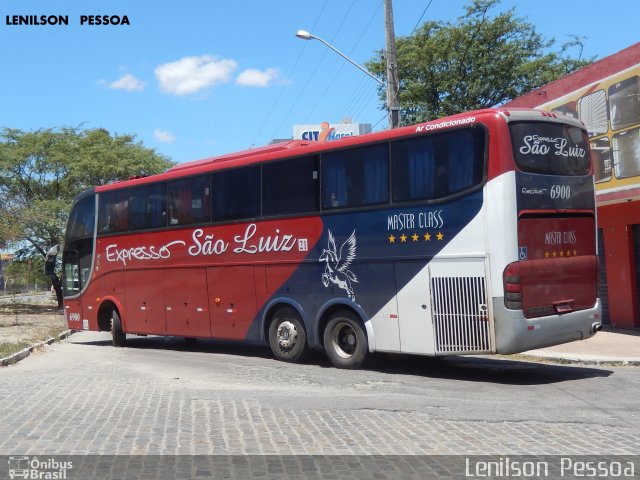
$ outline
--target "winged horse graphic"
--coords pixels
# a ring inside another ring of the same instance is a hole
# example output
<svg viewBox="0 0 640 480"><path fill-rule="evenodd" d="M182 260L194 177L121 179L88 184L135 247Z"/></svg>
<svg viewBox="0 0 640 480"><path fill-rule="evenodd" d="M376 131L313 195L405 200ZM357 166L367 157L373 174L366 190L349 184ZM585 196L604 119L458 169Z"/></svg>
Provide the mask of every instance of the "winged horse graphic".
<svg viewBox="0 0 640 480"><path fill-rule="evenodd" d="M350 236L342 245L338 254L335 238L329 229L328 248L324 249L319 259L320 262L326 262L325 270L322 276L322 283L326 288L332 283L346 291L348 296L351 300L355 300L355 295L352 284L358 282L357 277L349 268L356 256L356 240L355 229Z"/></svg>

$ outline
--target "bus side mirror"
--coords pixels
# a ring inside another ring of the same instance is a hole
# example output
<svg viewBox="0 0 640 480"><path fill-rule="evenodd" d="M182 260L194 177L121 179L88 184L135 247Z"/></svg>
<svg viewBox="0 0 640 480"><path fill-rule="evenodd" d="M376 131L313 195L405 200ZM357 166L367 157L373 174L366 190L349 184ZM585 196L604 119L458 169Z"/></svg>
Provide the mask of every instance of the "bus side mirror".
<svg viewBox="0 0 640 480"><path fill-rule="evenodd" d="M44 267L44 274L50 276L55 274L55 269L56 259L58 252L58 245L57 245L49 249L46 256Z"/></svg>

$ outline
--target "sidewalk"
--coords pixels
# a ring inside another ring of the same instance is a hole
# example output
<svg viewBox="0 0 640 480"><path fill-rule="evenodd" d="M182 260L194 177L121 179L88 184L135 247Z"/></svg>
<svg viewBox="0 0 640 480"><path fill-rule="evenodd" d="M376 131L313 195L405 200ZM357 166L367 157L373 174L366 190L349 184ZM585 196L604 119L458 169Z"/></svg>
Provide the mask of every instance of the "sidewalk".
<svg viewBox="0 0 640 480"><path fill-rule="evenodd" d="M596 364L640 366L640 330L624 330L608 329L599 332L589 339L531 351L524 352L520 355L566 363L579 363Z"/></svg>

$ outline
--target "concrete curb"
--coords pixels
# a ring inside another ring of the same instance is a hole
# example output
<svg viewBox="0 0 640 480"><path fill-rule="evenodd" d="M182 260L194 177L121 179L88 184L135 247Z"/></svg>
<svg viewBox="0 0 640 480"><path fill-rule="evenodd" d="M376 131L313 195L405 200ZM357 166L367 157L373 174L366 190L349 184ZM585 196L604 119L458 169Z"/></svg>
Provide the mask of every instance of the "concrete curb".
<svg viewBox="0 0 640 480"><path fill-rule="evenodd" d="M60 341L67 338L71 335L77 331L74 330L66 330L58 335L57 339L52 337L27 347L7 357L0 359L0 366L9 366L14 364L26 358L34 351L43 348L48 345L50 345L56 341Z"/></svg>
<svg viewBox="0 0 640 480"><path fill-rule="evenodd" d="M569 354L553 354L549 353L533 354L527 352L525 353L517 354L501 357L509 361L509 359L540 363L550 363L564 365L579 365L609 367L640 367L640 359L632 358L626 358L599 356L584 356Z"/></svg>

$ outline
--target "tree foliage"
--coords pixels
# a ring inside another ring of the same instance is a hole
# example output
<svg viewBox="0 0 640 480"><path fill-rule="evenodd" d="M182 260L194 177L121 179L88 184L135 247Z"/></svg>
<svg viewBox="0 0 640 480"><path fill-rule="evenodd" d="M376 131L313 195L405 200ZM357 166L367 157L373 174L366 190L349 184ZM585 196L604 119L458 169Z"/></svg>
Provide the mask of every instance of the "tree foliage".
<svg viewBox="0 0 640 480"><path fill-rule="evenodd" d="M51 283L50 278L43 273L44 267L44 259L40 257L21 260L14 260L10 262L4 267L3 272L6 284L7 290L14 290L17 288L21 289L27 287L31 288L36 287L40 289L47 289Z"/></svg>
<svg viewBox="0 0 640 480"><path fill-rule="evenodd" d="M514 8L493 16L489 12L500 0L473 0L466 8L466 13L455 22L427 21L410 36L396 38L398 72L400 81L399 99L403 124L413 124L466 111L497 106L590 64L594 59L581 59L582 41L577 37L557 48L555 40L546 40L538 33L533 25L517 17ZM380 51L366 66L382 79L386 68L384 52ZM578 59L567 56L570 48L579 48ZM381 89L381 99L385 95Z"/></svg>
<svg viewBox="0 0 640 480"><path fill-rule="evenodd" d="M0 234L0 244L11 243L20 247L16 253L18 259L46 255L48 249L62 240L69 210L76 195L88 188L139 175L143 176L163 171L172 164L167 158L135 141L135 137L130 135L112 135L105 129L83 130L79 128L42 129L28 132L3 127L0 131Z"/></svg>

